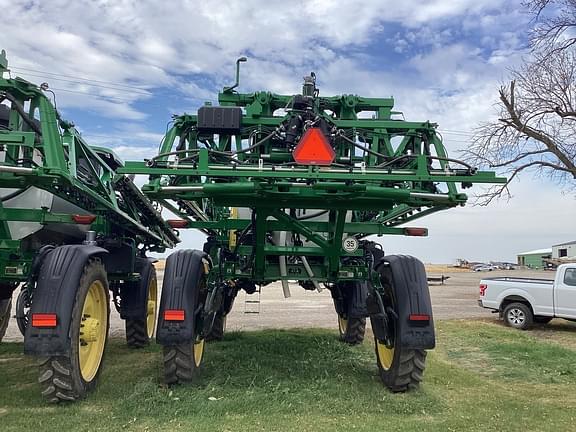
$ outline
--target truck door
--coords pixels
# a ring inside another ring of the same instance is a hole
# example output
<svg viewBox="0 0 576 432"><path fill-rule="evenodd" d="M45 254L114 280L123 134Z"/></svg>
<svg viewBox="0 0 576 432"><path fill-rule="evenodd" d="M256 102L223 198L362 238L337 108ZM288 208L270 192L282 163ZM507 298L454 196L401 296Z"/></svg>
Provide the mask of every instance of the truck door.
<svg viewBox="0 0 576 432"><path fill-rule="evenodd" d="M555 291L554 295L555 299L555 315L564 318L576 318L576 268L566 268L561 270L563 274L558 274L555 283Z"/></svg>

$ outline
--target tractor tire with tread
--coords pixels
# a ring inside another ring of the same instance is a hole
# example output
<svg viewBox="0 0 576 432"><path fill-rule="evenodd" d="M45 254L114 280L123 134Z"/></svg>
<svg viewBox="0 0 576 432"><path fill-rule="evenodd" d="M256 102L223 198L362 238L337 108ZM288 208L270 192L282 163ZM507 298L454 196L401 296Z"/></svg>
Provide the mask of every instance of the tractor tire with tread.
<svg viewBox="0 0 576 432"><path fill-rule="evenodd" d="M348 344L352 345L356 345L360 344L364 341L366 326L366 318L362 317L359 317L344 319L340 317L339 322L340 340ZM341 322L344 321L345 325Z"/></svg>
<svg viewBox="0 0 576 432"><path fill-rule="evenodd" d="M194 359L193 344L181 344L183 345L171 346L165 346L163 350L164 372L164 380L165 384L170 385L183 384L192 382L196 374L198 367Z"/></svg>
<svg viewBox="0 0 576 432"><path fill-rule="evenodd" d="M56 403L81 399L96 386L97 380L101 370L109 327L109 297L107 277L104 266L99 259L91 259L86 264L80 280L74 303L71 319L70 330L70 347L69 356L52 356L41 358L39 362L39 381L42 395L48 402ZM82 354L82 334L81 329L86 318L84 311L89 293L92 301L96 295L100 296L94 307L99 308L105 322L103 327L97 326L98 330L97 340L94 353ZM94 357L91 365L86 366L83 373L81 356L87 361L86 355ZM84 373L90 376L84 377Z"/></svg>
<svg viewBox="0 0 576 432"><path fill-rule="evenodd" d="M154 301L155 306L153 311L148 310L148 303L147 306L147 317L144 319L125 319L126 341L128 346L134 348L143 348L149 345L154 333L157 307L157 282L156 271L152 263L146 260L143 265L144 266L140 272L146 278L147 294L147 302ZM151 293L153 298L151 300Z"/></svg>
<svg viewBox="0 0 576 432"><path fill-rule="evenodd" d="M389 369L384 368L378 360L379 374L382 382L390 391L398 393L418 389L420 382L422 381L425 368L425 362L427 353L425 350L405 349L395 349L395 357ZM376 353L378 358L378 348L376 345Z"/></svg>

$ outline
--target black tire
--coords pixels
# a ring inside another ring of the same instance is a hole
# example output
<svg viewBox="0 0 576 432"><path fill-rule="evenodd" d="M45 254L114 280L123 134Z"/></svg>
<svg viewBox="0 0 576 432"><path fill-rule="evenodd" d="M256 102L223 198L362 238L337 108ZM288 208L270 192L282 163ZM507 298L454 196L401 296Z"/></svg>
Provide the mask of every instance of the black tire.
<svg viewBox="0 0 576 432"><path fill-rule="evenodd" d="M96 386L98 377L101 371L109 328L109 297L107 276L103 265L99 259L91 259L85 266L79 284L74 303L71 320L69 356L52 356L40 359L39 364L39 380L43 397L48 401L54 403L66 401L74 401L82 398ZM103 345L96 348L99 358L95 366L96 370L88 377L83 376L80 364L82 337L83 333L81 331L88 316L83 316L85 301L92 286L96 286L101 298L96 302L104 312L106 324L102 327L98 326Z"/></svg>
<svg viewBox="0 0 576 432"><path fill-rule="evenodd" d="M165 346L163 350L164 374L164 382L169 385L186 384L194 381L201 364L203 358L204 342L200 340L202 353L199 360L195 356L198 344L191 343L174 346Z"/></svg>
<svg viewBox="0 0 576 432"><path fill-rule="evenodd" d="M140 272L141 276L141 283L145 284L147 302L146 309L147 314L146 319L125 319L125 325L127 346L134 348L142 348L148 346L152 337L153 337L156 324L157 305L158 301L157 292L157 280L156 271L152 263L146 259ZM149 309L148 303L151 299L151 293L155 298L153 311Z"/></svg>
<svg viewBox="0 0 576 432"><path fill-rule="evenodd" d="M504 310L503 315L504 322L509 326L518 329L523 330L527 330L532 326L533 322L533 314L531 308L527 305L523 303L515 302L507 305Z"/></svg>
<svg viewBox="0 0 576 432"><path fill-rule="evenodd" d="M217 313L214 320L212 328L210 332L205 339L207 342L220 341L224 338L224 336L226 325L226 315L222 313Z"/></svg>
<svg viewBox="0 0 576 432"><path fill-rule="evenodd" d="M170 343L164 343L163 352L164 382L169 385L184 384L193 382L202 363L205 344L205 339L201 338L199 324L207 294L205 264L194 260L200 260L202 256L195 251L189 250L181 250L175 252L168 257L164 276L161 306L161 314L166 301L164 295L170 295L173 287L177 285L171 278L178 278L178 284L187 288L190 297L185 309L185 314L192 317L192 333L189 341ZM159 319L157 339L162 344L160 326L166 326L166 322ZM194 267L199 270L193 271Z"/></svg>
<svg viewBox="0 0 576 432"><path fill-rule="evenodd" d="M0 300L0 342L1 342L6 332L10 318L12 307L12 298Z"/></svg>
<svg viewBox="0 0 576 432"><path fill-rule="evenodd" d="M378 349L379 342L376 340L376 353L378 361L379 373L381 380L386 387L393 392L404 392L418 389L420 382L422 381L425 368L425 363L427 352L423 350L407 349L403 348L399 349L395 348L391 366L388 369L381 364Z"/></svg>
<svg viewBox="0 0 576 432"><path fill-rule="evenodd" d="M548 324L553 318L554 317L544 316L534 316L533 319L534 323L541 324Z"/></svg>
<svg viewBox="0 0 576 432"><path fill-rule="evenodd" d="M408 325L407 317L401 317L401 311L400 302L408 301L406 297L408 291L406 286L397 286L391 265L380 265L377 270L380 274L384 292L382 303L387 311L386 316L386 342L375 339L375 350L380 377L383 384L392 392L404 392L418 389L423 377L427 352L423 349L406 348L402 344L401 338L404 333L402 327ZM390 256L389 259L394 259L396 272L408 273L412 276L409 281L404 279L405 283L416 283L419 279L421 284L426 282L426 276L423 264L414 258L407 256ZM380 325L372 319L372 326Z"/></svg>
<svg viewBox="0 0 576 432"><path fill-rule="evenodd" d="M339 326L340 340L351 345L355 345L360 344L363 342L365 336L366 322L366 318L351 318L345 319L340 316L338 322Z"/></svg>

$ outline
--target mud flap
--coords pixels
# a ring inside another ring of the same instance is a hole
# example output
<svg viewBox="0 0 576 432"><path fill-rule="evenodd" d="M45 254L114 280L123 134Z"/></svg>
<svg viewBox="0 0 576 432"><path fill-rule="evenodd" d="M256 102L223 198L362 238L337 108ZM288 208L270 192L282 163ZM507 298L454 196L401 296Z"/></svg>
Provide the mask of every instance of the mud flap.
<svg viewBox="0 0 576 432"><path fill-rule="evenodd" d="M70 322L76 294L85 265L89 258L96 255L107 254L107 250L96 246L86 245L64 245L56 248L47 255L41 266L30 311L31 318L34 314L56 314L57 320L56 328L38 328L28 325L25 335L24 344L24 350L25 354L41 356L52 356L57 355L68 356L70 344Z"/></svg>
<svg viewBox="0 0 576 432"><path fill-rule="evenodd" d="M395 306L393 311L376 291L371 292L367 301L368 312L370 316L375 337L384 343L388 317L391 316L398 324L397 340L402 347L412 349L433 349L435 345L435 335L431 302L425 269L423 263L414 257L399 255L391 255L383 258L375 270L380 274L383 286L392 290Z"/></svg>
<svg viewBox="0 0 576 432"><path fill-rule="evenodd" d="M155 260L147 258L136 258L135 271L140 274L140 280L133 282L128 282L122 285L120 289L120 315L123 320L142 320L147 318L148 288L150 276L154 269L152 264Z"/></svg>
<svg viewBox="0 0 576 432"><path fill-rule="evenodd" d="M158 323L156 337L158 343L166 346L188 343L195 338L197 311L200 291L199 283L205 272L204 258L207 256L202 251L194 250L178 250L170 255L166 261L159 312ZM165 320L165 311L183 311L183 316L181 320Z"/></svg>

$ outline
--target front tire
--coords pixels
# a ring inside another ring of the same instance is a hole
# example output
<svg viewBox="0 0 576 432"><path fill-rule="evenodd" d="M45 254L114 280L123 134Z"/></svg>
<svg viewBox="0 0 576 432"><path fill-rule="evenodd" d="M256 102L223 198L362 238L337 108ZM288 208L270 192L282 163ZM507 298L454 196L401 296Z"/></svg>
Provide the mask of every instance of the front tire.
<svg viewBox="0 0 576 432"><path fill-rule="evenodd" d="M44 398L50 402L73 401L82 398L95 387L100 372L109 329L109 297L107 276L104 267L99 259L92 259L85 266L76 295L71 318L69 356L51 356L40 360L39 367L39 380Z"/></svg>
<svg viewBox="0 0 576 432"><path fill-rule="evenodd" d="M527 330L532 326L533 322L533 314L530 307L523 303L514 302L516 303L511 303L505 307L503 314L504 322L509 326L518 329L523 330Z"/></svg>

